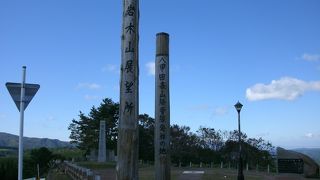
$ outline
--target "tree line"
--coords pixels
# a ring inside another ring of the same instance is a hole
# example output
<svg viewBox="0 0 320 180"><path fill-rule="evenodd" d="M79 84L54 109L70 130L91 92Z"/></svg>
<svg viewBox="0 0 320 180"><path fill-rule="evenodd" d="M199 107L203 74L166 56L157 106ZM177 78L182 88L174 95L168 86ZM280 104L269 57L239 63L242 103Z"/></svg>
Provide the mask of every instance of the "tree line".
<svg viewBox="0 0 320 180"><path fill-rule="evenodd" d="M195 133L190 131L190 127L174 124L170 126L171 140L171 159L172 163L186 165L190 162L197 163L205 163L236 162L238 157L238 152L239 148L238 141L238 131L223 131L208 127L200 127ZM76 144L79 149L84 150L86 156L92 150L98 149L99 125L101 120L106 120L106 144L107 148L116 151L117 145L117 128L119 120L119 103L113 102L111 99L107 98L102 101L99 107L92 107L88 115L86 115L80 111L79 115L77 119L73 119L68 128L71 132L70 135L71 143ZM242 155L244 162L253 167L257 164L263 165L272 164L272 155L270 154L274 149L271 143L261 138L250 138L244 133L241 134L242 144ZM139 159L145 161L154 161L154 128L155 120L147 114L141 114L139 117Z"/></svg>
<svg viewBox="0 0 320 180"><path fill-rule="evenodd" d="M63 156L59 154L55 154L45 147L42 147L37 149L33 149L24 153L23 165L23 178L26 178L37 177L38 173L38 166L39 168L39 176L42 177L46 177L50 169L54 168L56 164L55 164L54 160L64 160ZM16 179L18 175L18 157L16 156L10 156L6 157L1 157L0 160L0 179L3 180L9 180Z"/></svg>

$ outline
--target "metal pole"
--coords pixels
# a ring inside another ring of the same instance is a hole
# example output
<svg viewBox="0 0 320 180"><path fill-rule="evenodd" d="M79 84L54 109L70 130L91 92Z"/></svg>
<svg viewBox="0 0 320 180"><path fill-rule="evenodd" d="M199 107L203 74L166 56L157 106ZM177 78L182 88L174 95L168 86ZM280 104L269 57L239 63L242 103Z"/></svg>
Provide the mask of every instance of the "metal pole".
<svg viewBox="0 0 320 180"><path fill-rule="evenodd" d="M238 131L239 143L239 158L238 173L238 180L244 180L243 170L242 163L242 159L241 152L242 154L241 141L241 136L240 121L240 110L238 110L238 129L239 133Z"/></svg>
<svg viewBox="0 0 320 180"><path fill-rule="evenodd" d="M22 180L23 172L23 135L24 117L24 109L25 101L24 103L25 95L25 84L26 70L26 66L23 66L23 73L22 78L21 91L20 108L20 125L19 142L19 149L18 166L18 180Z"/></svg>

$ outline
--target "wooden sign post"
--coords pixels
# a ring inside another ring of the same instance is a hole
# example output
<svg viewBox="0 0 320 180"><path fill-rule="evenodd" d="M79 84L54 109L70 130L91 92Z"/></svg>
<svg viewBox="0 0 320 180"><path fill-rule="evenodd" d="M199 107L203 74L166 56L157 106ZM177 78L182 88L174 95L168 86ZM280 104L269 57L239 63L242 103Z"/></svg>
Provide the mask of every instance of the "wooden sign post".
<svg viewBox="0 0 320 180"><path fill-rule="evenodd" d="M117 180L138 180L138 130L138 114L139 100L138 91L139 80L138 59L139 21L139 0L123 0L123 20L122 25L121 48L121 69L120 92L119 127L118 125L117 164L116 168L117 174Z"/></svg>
<svg viewBox="0 0 320 180"><path fill-rule="evenodd" d="M170 125L170 116L169 81L169 34L165 33L158 33L156 36L156 50L155 73L155 176L156 180L170 180Z"/></svg>

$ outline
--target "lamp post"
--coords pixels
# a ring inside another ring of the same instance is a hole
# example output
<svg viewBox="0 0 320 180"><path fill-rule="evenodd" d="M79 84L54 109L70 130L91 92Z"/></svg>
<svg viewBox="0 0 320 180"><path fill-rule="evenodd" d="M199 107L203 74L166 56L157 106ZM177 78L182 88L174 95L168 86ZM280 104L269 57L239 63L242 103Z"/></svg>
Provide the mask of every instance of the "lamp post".
<svg viewBox="0 0 320 180"><path fill-rule="evenodd" d="M238 130L239 150L239 154L238 171L238 175L237 179L240 180L244 180L243 169L242 162L242 158L241 154L242 150L241 145L241 137L240 120L240 112L243 105L238 101L235 105L234 105L238 113Z"/></svg>

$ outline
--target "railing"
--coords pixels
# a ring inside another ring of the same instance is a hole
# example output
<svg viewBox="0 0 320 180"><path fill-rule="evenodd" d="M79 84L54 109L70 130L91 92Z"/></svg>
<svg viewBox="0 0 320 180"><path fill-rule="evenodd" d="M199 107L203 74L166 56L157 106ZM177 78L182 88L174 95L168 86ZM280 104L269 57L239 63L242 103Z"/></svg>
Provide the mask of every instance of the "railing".
<svg viewBox="0 0 320 180"><path fill-rule="evenodd" d="M215 162L207 163L201 162L197 161L199 162L195 162L183 163L181 162L177 164L175 164L177 168L178 167L199 168L211 168L230 169L237 169L238 167L238 163L236 162L225 162L213 163ZM255 165L243 163L243 170L246 171L266 172L269 173L277 173L276 168L274 165L268 164L267 165L255 164Z"/></svg>
<svg viewBox="0 0 320 180"><path fill-rule="evenodd" d="M100 180L100 176L99 175L95 175L92 170L77 165L67 161L64 161L61 165L60 167L63 171L66 174L71 178L74 180Z"/></svg>

